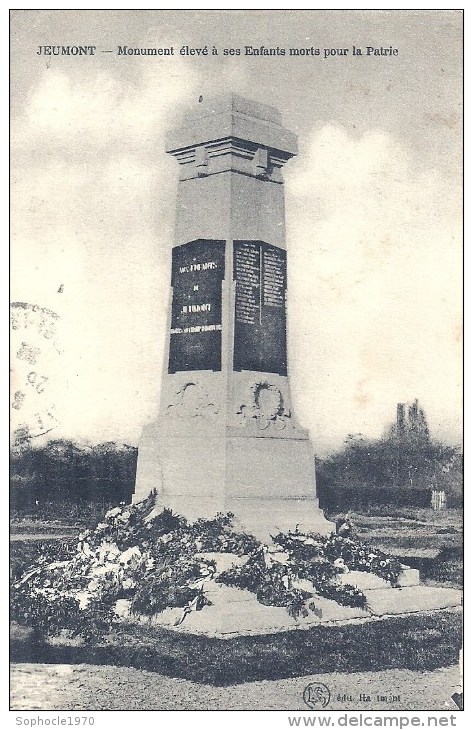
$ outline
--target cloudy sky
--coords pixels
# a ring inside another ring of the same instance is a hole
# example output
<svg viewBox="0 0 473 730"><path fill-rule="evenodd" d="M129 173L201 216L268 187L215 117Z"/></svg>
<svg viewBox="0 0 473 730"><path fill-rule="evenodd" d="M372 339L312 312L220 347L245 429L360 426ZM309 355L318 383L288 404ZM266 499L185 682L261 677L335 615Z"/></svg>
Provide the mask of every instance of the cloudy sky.
<svg viewBox="0 0 473 730"><path fill-rule="evenodd" d="M280 108L285 125L299 136L300 154L285 167L289 289L289 360L293 396L299 420L310 429L318 454L339 447L348 432L377 436L394 416L396 403L419 398L435 436L457 443L461 432L461 177L462 143L461 12L450 11L15 11L12 18L12 300L51 309L61 317L57 341L61 354L49 355L44 344L36 367L48 373L41 408L55 407L55 435L94 441L113 439L137 444L143 424L153 419L158 406L177 180L176 161L164 153L164 134L199 96L233 91ZM223 48L266 47L321 47L322 57L223 57ZM45 57L36 53L39 45L97 45L95 57ZM175 47L175 57L118 57L116 47ZM351 46L397 47L398 56L352 56ZM218 48L219 56L180 57L181 46ZM348 56L323 59L323 48L350 48ZM14 412L14 424L27 421L34 403Z"/></svg>

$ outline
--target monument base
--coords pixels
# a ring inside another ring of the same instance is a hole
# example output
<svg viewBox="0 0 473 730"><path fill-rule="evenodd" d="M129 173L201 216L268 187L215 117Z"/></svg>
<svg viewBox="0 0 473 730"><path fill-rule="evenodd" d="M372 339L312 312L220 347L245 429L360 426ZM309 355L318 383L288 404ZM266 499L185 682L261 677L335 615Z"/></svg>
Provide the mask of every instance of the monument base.
<svg viewBox="0 0 473 730"><path fill-rule="evenodd" d="M235 516L234 521L235 529L252 534L262 541L267 541L270 537L282 532L294 531L313 532L323 535L328 535L335 531L335 525L324 517L323 511L319 508L317 499L229 499L218 501L212 499L192 498L180 496L168 498L164 500L157 496L157 506L170 508L176 513L184 516L192 521L202 517L214 517L218 512L225 513L232 512Z"/></svg>
<svg viewBox="0 0 473 730"><path fill-rule="evenodd" d="M314 456L309 438L283 438L236 436L231 432L224 435L207 434L197 437L167 433L162 423L155 423L145 428L140 443L135 491L132 501L137 502L147 497L154 488L157 492L157 505L167 507L193 521L201 517L213 517L219 512L235 514L235 526L264 540L280 531L299 529L327 535L335 530L334 524L326 520L316 497Z"/></svg>
<svg viewBox="0 0 473 730"><path fill-rule="evenodd" d="M182 608L168 608L151 618L130 615L127 601L122 601L123 620L157 627L181 634L226 639L241 636L260 636L321 627L365 625L392 617L406 618L411 615L422 617L438 611L461 611L462 593L459 589L415 584L397 588L380 586L374 574L366 574L362 577L367 603L366 608L344 606L334 601L313 593L312 598L313 610L307 616L292 617L284 607L264 605L249 591L230 587L211 581L204 585L204 593L212 603L199 611L192 611L182 620L183 613ZM346 573L346 583L359 584L359 572ZM397 629L396 641L403 633Z"/></svg>

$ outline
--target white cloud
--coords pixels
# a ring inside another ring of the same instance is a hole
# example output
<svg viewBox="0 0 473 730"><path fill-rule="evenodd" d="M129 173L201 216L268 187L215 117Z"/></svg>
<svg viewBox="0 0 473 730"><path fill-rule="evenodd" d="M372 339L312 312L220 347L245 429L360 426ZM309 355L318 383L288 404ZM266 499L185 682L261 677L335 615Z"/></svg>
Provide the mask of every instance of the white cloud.
<svg viewBox="0 0 473 730"><path fill-rule="evenodd" d="M100 73L87 79L72 81L66 74L49 69L34 90L23 118L14 125L12 194L12 298L50 308L61 316L60 337L61 354L51 385L62 435L73 437L137 439L142 425L153 418L158 394L168 291L167 263L172 236L177 170L176 162L164 154L164 136L174 112L195 93L196 75L180 59L171 73L158 61L151 69L148 63L128 86L117 82L111 74ZM25 412L18 412L19 419L25 419Z"/></svg>
<svg viewBox="0 0 473 730"><path fill-rule="evenodd" d="M177 106L188 100L197 83L198 75L184 60L176 59L171 66L164 60L157 60L151 65L137 59L133 74L127 81L109 71L73 77L65 72L51 68L44 72L38 84L32 91L24 116L13 125L12 143L13 149L60 154L67 159L71 157L81 158L92 151L103 156L108 152L115 155L123 150L143 151L149 143L161 139L164 126Z"/></svg>
<svg viewBox="0 0 473 730"><path fill-rule="evenodd" d="M327 126L313 133L308 151L289 167L286 177L288 202L287 219L291 282L290 297L290 340L297 409L303 422L310 427L319 450L340 442L348 432L361 432L373 436L380 433L384 423L394 418L396 402L419 397L427 412L434 433L443 437L458 439L461 410L460 368L461 286L461 192L434 170L417 170L404 146L384 133L375 130L356 140L339 127Z"/></svg>

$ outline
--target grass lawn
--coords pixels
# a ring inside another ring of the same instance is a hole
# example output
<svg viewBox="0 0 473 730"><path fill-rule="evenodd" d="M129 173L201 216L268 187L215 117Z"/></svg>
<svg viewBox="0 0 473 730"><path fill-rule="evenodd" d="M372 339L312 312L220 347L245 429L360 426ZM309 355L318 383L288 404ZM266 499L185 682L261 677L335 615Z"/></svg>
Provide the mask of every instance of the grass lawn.
<svg viewBox="0 0 473 730"><path fill-rule="evenodd" d="M32 632L16 627L12 635L11 661L20 662L115 665L148 670L201 683L222 686L264 679L277 679L329 672L344 673L398 668L427 671L456 664L462 642L460 611L452 609L364 622L320 626L260 636L218 639L167 631L145 626L125 626L118 632L110 634L103 643L96 645L79 645L69 641L48 643L34 640Z"/></svg>
<svg viewBox="0 0 473 730"><path fill-rule="evenodd" d="M347 512L356 530L368 528L373 529L381 529L395 527L403 529L422 527L434 534L462 534L463 526L463 511L459 508L454 508L436 511L429 508L403 507L384 505L379 505L362 512L351 510ZM330 520L337 516L334 512L326 515Z"/></svg>

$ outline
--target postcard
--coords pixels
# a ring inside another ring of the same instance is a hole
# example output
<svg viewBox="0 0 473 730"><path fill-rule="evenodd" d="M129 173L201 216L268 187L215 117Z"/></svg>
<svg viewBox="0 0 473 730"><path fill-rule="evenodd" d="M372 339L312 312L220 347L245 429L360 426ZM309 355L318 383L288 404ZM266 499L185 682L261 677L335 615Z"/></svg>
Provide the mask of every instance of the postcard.
<svg viewBox="0 0 473 730"><path fill-rule="evenodd" d="M430 713L454 725L463 704L462 602L463 562L462 339L463 11L459 10L26 10L11 10L11 621L11 710L86 713L98 711L282 711L291 727L333 716L335 724L363 724L365 713Z"/></svg>

